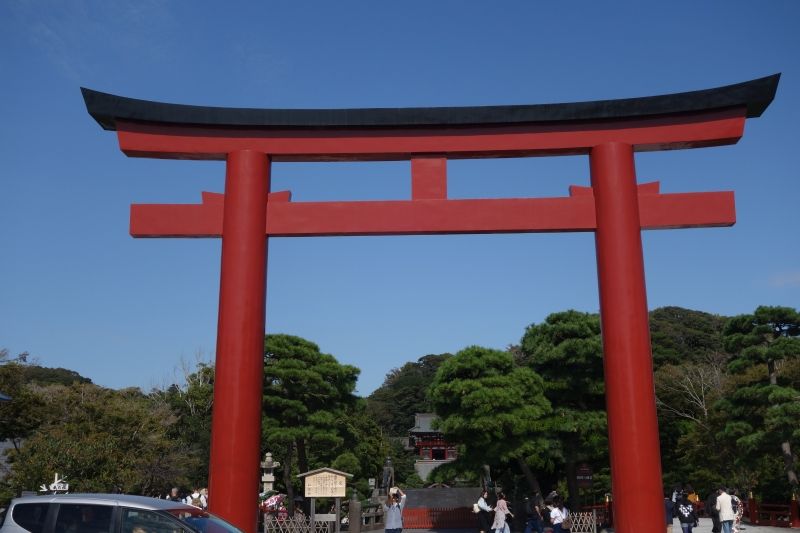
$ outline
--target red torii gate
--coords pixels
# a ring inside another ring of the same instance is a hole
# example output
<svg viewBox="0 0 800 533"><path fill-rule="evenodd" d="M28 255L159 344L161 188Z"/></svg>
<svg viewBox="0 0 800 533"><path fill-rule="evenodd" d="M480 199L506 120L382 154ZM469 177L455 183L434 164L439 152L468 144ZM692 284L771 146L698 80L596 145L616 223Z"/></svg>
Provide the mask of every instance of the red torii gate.
<svg viewBox="0 0 800 533"><path fill-rule="evenodd" d="M621 533L663 530L663 492L640 230L644 229L728 226L736 222L733 192L661 194L657 183L636 185L634 152L735 144L742 135L746 118L760 116L775 96L778 75L714 89L640 98L561 104L451 108L299 110L215 108L143 101L82 89L88 111L105 130L116 130L122 151L132 157L227 160L225 194L204 193L201 205L132 205L131 234L135 237L223 237L210 474L211 509L246 531L255 531L261 418L267 236L375 235L595 231L611 463L616 529ZM447 159L540 156L584 153L590 157L591 187L570 187L569 197L448 200L446 170ZM270 192L271 161L344 161L411 160L412 198L404 201L290 202L290 192Z"/></svg>

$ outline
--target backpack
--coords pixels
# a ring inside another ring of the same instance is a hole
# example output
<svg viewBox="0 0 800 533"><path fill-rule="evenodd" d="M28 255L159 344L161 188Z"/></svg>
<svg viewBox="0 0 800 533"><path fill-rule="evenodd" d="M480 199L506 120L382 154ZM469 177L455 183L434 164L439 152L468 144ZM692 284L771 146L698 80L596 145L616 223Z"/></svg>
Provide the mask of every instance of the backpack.
<svg viewBox="0 0 800 533"><path fill-rule="evenodd" d="M693 507L690 505L686 505L679 503L676 506L676 514L681 522L687 523L691 521L690 518L693 513Z"/></svg>

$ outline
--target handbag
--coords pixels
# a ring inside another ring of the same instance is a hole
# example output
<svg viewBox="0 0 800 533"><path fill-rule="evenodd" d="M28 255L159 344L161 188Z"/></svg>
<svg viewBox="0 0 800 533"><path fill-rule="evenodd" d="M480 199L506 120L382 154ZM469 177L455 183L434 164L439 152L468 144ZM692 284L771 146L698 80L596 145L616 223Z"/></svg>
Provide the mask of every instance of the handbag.
<svg viewBox="0 0 800 533"><path fill-rule="evenodd" d="M474 503L472 507L472 512L475 513L479 513L480 511L480 509L477 503Z"/></svg>
<svg viewBox="0 0 800 533"><path fill-rule="evenodd" d="M562 522L562 528L569 529L571 529L573 526L572 518L568 515Z"/></svg>

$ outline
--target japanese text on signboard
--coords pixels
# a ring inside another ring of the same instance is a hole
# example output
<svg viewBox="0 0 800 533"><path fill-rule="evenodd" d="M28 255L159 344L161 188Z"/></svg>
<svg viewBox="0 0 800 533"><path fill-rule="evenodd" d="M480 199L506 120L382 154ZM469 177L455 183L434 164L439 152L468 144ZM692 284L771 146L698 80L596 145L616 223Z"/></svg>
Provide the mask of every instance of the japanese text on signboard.
<svg viewBox="0 0 800 533"><path fill-rule="evenodd" d="M308 476L305 481L305 497L344 497L346 494L346 477L332 473L323 472L318 474Z"/></svg>

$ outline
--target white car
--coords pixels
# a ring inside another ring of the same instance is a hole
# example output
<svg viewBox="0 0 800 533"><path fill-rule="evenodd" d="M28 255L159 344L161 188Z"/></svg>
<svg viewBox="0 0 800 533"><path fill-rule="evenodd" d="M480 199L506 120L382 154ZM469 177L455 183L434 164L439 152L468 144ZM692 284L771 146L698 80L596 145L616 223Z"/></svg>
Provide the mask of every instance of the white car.
<svg viewBox="0 0 800 533"><path fill-rule="evenodd" d="M64 494L20 497L11 501L0 527L0 533L199 533L242 533L237 528L222 519L200 509L183 503L141 496L114 494Z"/></svg>

